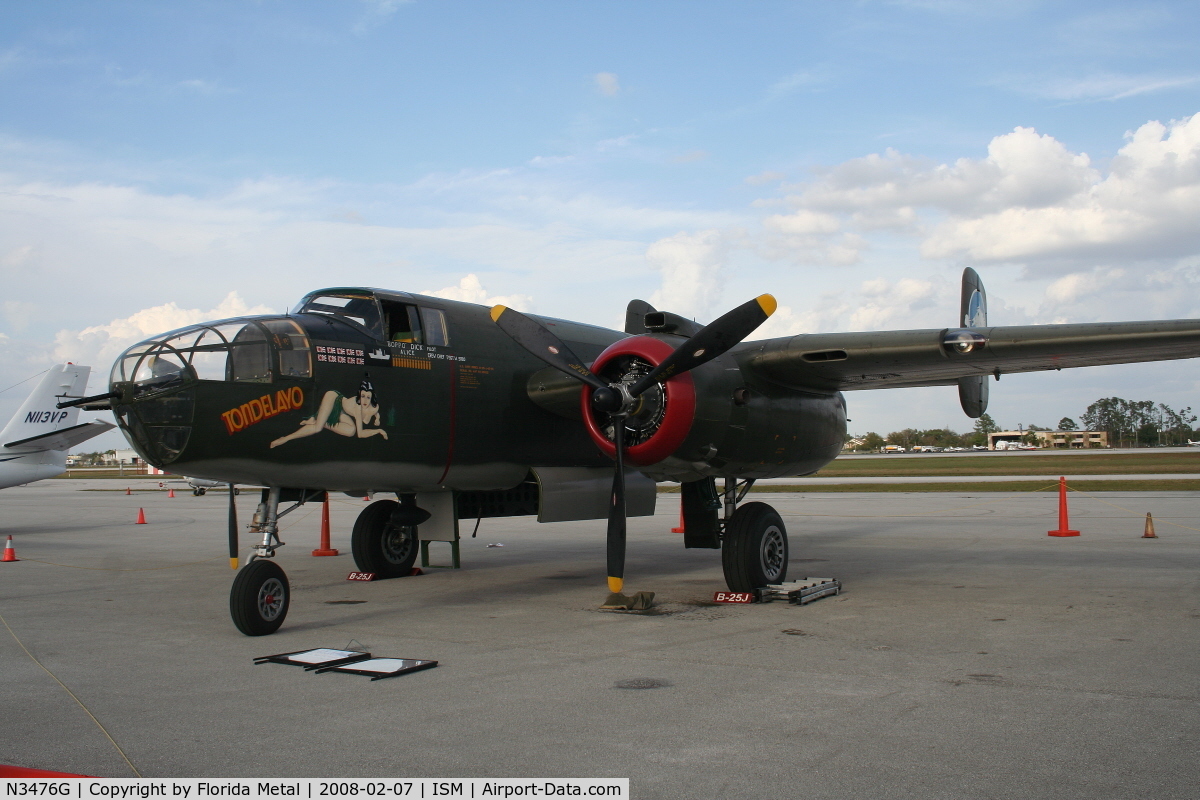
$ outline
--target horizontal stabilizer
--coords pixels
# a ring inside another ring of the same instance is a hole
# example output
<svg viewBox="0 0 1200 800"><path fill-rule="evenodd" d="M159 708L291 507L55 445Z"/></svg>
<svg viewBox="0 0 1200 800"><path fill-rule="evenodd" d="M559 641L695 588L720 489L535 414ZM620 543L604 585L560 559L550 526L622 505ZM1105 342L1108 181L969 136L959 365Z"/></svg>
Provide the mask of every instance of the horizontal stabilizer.
<svg viewBox="0 0 1200 800"><path fill-rule="evenodd" d="M4 448L17 449L27 452L34 452L67 450L98 435L116 427L111 423L100 421L94 421L67 428L38 435L5 444Z"/></svg>

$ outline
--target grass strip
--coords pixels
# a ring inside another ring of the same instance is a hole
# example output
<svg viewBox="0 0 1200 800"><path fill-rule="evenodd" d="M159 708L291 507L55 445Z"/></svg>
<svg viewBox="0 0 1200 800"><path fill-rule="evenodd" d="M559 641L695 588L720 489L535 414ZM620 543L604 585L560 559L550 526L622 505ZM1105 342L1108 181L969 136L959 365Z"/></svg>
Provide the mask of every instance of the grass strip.
<svg viewBox="0 0 1200 800"><path fill-rule="evenodd" d="M816 476L833 478L874 477L902 475L915 477L961 475L1006 475L1117 474L1200 473L1200 450L1177 451L1164 453L1148 449L1146 453L1098 453L1019 455L1004 453L990 453L985 455L941 457L937 454L903 457L894 456L839 458L819 471Z"/></svg>
<svg viewBox="0 0 1200 800"><path fill-rule="evenodd" d="M965 493L1012 493L1041 491L1052 492L1057 488L1052 481L942 482L931 481L919 483L856 483L781 485L755 485L750 492L773 493L916 493L920 492ZM1069 488L1091 493L1106 492L1195 491L1200 491L1200 479L1154 481L1150 480L1076 481L1067 483ZM679 486L659 486L659 493L679 493Z"/></svg>

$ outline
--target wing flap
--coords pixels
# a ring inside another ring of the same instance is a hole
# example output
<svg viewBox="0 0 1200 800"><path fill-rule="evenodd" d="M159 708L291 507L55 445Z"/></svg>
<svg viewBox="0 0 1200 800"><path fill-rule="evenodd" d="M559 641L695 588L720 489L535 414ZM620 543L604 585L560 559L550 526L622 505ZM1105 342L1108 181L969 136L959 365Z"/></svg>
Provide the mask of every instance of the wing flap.
<svg viewBox="0 0 1200 800"><path fill-rule="evenodd" d="M1200 320L1161 321L994 327L976 330L986 338L985 346L964 354L942 345L948 329L832 334L807 334L755 343L737 354L744 367L775 383L798 389L826 391L949 385L962 377L984 374L1001 374L1200 357Z"/></svg>

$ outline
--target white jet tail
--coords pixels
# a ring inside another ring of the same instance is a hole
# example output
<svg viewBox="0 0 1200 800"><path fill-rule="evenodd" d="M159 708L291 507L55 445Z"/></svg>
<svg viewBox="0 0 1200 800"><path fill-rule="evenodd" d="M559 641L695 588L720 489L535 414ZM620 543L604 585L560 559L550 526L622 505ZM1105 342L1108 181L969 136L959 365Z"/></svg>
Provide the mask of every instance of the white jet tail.
<svg viewBox="0 0 1200 800"><path fill-rule="evenodd" d="M78 423L79 411L77 407L58 409L57 404L65 400L83 398L91 367L69 364L54 365L45 375L17 413L0 432L0 489L61 474L65 468L66 450L115 426L106 422Z"/></svg>
<svg viewBox="0 0 1200 800"><path fill-rule="evenodd" d="M83 397L91 367L68 364L61 364L51 367L17 413L0 432L0 445L6 446L44 434L56 432L78 424L79 408L56 409L56 404L65 400Z"/></svg>

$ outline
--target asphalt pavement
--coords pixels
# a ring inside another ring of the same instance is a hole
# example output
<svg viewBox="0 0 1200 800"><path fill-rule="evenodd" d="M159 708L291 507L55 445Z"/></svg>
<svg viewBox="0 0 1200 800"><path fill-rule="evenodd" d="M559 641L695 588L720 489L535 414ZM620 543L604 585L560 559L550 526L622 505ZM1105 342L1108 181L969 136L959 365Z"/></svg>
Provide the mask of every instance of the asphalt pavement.
<svg viewBox="0 0 1200 800"><path fill-rule="evenodd" d="M306 507L285 518L280 562L295 591L289 620L273 637L245 638L229 621L224 494L124 492L111 481L52 480L0 492L1 535L12 534L20 562L0 564L0 613L14 635L0 629L0 763L117 777L133 774L117 750L71 695L25 653L16 638L86 706L143 775L185 777L629 777L633 798L763 798L814 796L870 798L1194 798L1200 793L1195 747L1200 727L1200 505L1194 492L1095 493L1096 499L1072 496L1071 523L1083 536L1052 539L1057 510L1053 494L755 494L780 509L791 536L790 577L838 577L846 591L807 605L713 605L713 592L723 588L719 552L681 548L675 496L661 497L657 516L631 520L627 589L656 591L656 607L646 614L604 613L604 522L538 524L527 518L483 521L476 539L462 540L462 570L430 569L423 576L371 583L350 583L349 529L363 502L340 496L332 506L336 557L316 558L319 507ZM438 659L435 669L383 681L251 663L257 655L349 644L385 656ZM1140 539L1147 511L1154 513L1160 539ZM243 524L256 499L245 492L238 500ZM448 545L433 545L434 563L449 563ZM133 524L140 507L149 524Z"/></svg>

